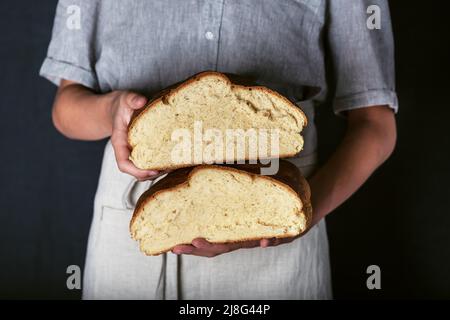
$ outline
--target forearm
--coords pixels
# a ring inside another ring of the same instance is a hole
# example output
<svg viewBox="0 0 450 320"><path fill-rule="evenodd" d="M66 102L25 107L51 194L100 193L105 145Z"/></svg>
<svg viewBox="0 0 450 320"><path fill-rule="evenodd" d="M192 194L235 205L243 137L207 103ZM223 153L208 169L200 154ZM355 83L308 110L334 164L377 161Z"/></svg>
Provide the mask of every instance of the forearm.
<svg viewBox="0 0 450 320"><path fill-rule="evenodd" d="M379 165L381 165L389 156L394 148L396 136L395 131L395 122L391 111L385 108L382 112L386 115L378 120L376 117L363 118L356 121L349 121L347 132L342 142L336 151L324 166L318 170L314 176L310 179L310 183L312 192L312 202L315 214L314 223L318 221L336 208L346 200L363 184Z"/></svg>
<svg viewBox="0 0 450 320"><path fill-rule="evenodd" d="M63 134L68 137L73 139L88 140L98 140L110 136L112 131L112 119L110 106L112 105L115 98L114 92L106 94L98 94L81 85L73 83L63 80L56 96L53 108L52 116L55 127Z"/></svg>

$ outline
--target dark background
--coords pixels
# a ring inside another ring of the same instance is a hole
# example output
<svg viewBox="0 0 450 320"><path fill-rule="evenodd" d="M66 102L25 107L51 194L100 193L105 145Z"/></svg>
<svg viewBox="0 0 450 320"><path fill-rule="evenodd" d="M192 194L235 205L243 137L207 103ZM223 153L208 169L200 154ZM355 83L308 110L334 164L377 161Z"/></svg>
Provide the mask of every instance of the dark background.
<svg viewBox="0 0 450 320"><path fill-rule="evenodd" d="M400 112L397 117L398 129L398 143L394 155L350 200L328 217L328 225L335 298L450 298L450 188L448 119L450 115L447 96L450 52L448 37L449 23L448 12L441 7L443 2L435 0L415 5L401 1L390 1L396 47L397 89L400 102ZM105 142L83 142L71 141L58 134L51 124L51 107L56 88L49 82L38 76L38 71L45 56L51 33L56 1L0 1L0 160L0 298L53 298L78 299L81 291L66 290L66 266L74 264L83 266L85 249L92 212L92 206ZM343 133L345 122L334 117L329 106L325 105L319 108L318 120L321 158L325 159L335 147ZM366 287L366 267L372 264L380 265L382 273L382 289L369 291Z"/></svg>

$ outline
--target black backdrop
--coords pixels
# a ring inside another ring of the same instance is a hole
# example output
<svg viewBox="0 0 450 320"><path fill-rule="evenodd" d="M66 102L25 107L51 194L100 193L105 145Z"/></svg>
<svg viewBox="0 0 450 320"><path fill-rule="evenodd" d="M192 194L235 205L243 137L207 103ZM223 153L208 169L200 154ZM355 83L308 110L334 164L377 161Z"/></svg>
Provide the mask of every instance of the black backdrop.
<svg viewBox="0 0 450 320"><path fill-rule="evenodd" d="M449 69L448 13L441 7L443 2L438 0L415 5L401 1L390 1L396 46L397 90L400 101L400 112L397 118L399 134L397 148L391 159L371 177L367 184L346 203L332 214L327 221L331 254L334 292L335 298L450 298L450 217L448 120L450 109L446 99ZM83 266L85 249L92 211L92 205L105 142L83 142L71 141L58 134L51 124L51 107L56 87L38 76L38 70L45 56L51 32L56 0L30 1L0 1L0 160L0 298L55 298L78 299L81 291L66 290L66 266L74 264ZM332 115L330 108L325 105L319 109L318 119L321 159L325 159L335 147L344 130L344 123ZM366 287L366 267L372 264L380 265L382 274L382 289L369 291Z"/></svg>

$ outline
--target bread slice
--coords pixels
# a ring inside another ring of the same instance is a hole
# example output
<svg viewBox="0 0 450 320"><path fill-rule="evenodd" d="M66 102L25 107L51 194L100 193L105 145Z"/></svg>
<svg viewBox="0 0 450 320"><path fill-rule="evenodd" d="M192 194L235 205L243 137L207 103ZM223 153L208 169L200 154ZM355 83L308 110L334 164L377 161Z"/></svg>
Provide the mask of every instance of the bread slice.
<svg viewBox="0 0 450 320"><path fill-rule="evenodd" d="M192 168L178 169L159 181L140 197L130 224L131 237L139 242L141 251L148 255L157 255L165 252L180 244L190 244L194 238L202 237L213 243L223 243L270 238L294 237L305 231L310 225L312 213L309 186L297 168L287 161L281 161L279 173L273 177L258 175L261 165L241 165L237 167L213 165L202 165Z"/></svg>
<svg viewBox="0 0 450 320"><path fill-rule="evenodd" d="M262 86L246 86L232 82L225 74L209 71L195 75L179 84L162 91L133 116L129 126L128 141L132 150L130 158L137 168L159 170L172 169L207 163L231 163L225 160L232 161L254 159L291 157L300 152L303 146L303 139L300 133L308 121L300 108L276 92ZM208 153L206 149L214 138L203 136L204 140L194 140L196 124L202 133L209 131L218 134L222 143L221 152L214 150ZM178 129L191 133L191 145L186 145L190 154L185 153L179 157L175 151L182 141L172 134ZM258 136L257 146L251 146L249 138L239 141L250 128L258 134L265 131L265 136ZM238 136L230 139L230 146L226 140L228 129ZM278 149L269 150L274 146L273 137L278 143ZM255 148L262 148L259 154L254 152ZM244 148L244 152L238 152L239 145ZM193 146L200 141L200 149Z"/></svg>

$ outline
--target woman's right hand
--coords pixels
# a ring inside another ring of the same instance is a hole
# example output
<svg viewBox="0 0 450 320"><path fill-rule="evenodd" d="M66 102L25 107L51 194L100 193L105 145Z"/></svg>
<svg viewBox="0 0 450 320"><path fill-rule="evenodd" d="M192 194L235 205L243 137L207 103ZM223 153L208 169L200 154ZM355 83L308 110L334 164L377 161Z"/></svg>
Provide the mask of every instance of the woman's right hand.
<svg viewBox="0 0 450 320"><path fill-rule="evenodd" d="M155 179L159 176L165 173L153 170L143 170L138 168L129 160L130 154L130 148L128 142L128 126L134 111L143 107L144 107L147 102L147 98L137 93L126 91L114 91L110 93L113 98L110 107L110 112L112 123L112 131L111 140L115 155L118 167L120 171L131 175L140 181Z"/></svg>

